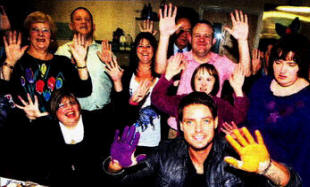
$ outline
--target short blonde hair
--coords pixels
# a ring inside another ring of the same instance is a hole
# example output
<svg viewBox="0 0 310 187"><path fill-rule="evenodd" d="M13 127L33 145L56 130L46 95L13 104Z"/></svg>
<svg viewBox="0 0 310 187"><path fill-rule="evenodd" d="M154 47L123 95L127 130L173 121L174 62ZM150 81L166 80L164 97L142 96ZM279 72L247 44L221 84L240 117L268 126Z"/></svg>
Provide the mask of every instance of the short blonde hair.
<svg viewBox="0 0 310 187"><path fill-rule="evenodd" d="M26 18L24 22L24 26L27 31L29 32L32 24L37 23L48 23L49 27L50 27L51 35L51 39L55 39L56 37L56 26L53 20L50 15L44 13L40 11L36 11L31 13L26 17Z"/></svg>

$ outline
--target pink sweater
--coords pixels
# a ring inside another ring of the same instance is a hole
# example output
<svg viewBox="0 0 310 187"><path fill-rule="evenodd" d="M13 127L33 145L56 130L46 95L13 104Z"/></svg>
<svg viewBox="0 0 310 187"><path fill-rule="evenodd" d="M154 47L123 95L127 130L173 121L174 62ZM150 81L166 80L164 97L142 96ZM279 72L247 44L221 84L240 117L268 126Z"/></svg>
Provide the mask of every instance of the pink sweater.
<svg viewBox="0 0 310 187"><path fill-rule="evenodd" d="M222 56L212 52L210 52L210 58L208 62L205 62L213 65L215 65L214 66L218 72L219 76L219 80L220 84L219 89L217 96L220 97L224 81L229 79L230 76L233 72L236 64L234 63L229 59L225 56ZM191 80L193 73L197 67L199 67L201 64L195 61L192 54L192 50L183 54L187 62L186 69L182 72L180 81L179 86L177 91L177 95L187 94L193 92L192 88L191 87ZM168 124L171 128L176 129L177 129L177 123L174 117L170 117L168 120Z"/></svg>

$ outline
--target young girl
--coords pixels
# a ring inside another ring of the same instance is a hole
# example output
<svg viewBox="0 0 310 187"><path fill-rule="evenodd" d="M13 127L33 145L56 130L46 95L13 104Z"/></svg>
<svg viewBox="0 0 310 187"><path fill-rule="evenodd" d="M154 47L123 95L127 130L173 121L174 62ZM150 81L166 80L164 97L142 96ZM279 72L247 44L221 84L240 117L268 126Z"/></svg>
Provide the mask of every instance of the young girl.
<svg viewBox="0 0 310 187"><path fill-rule="evenodd" d="M201 64L194 72L191 81L191 85L193 90L199 92L204 92L211 95L217 105L218 114L219 130L224 122L229 122L233 121L237 124L243 122L246 118L249 105L248 98L244 95L242 91L242 87L244 82L244 73L241 67L236 68L233 74L229 80L230 84L234 91L234 105L231 105L229 102L218 97L216 95L219 89L219 77L217 72L213 65L209 64ZM177 95L171 96L167 95L167 91L169 87L173 84L172 77L179 73L183 69L185 64L182 61L182 53L170 58L167 67L165 76L162 76L153 90L151 97L151 101L154 106L160 110L170 115L177 117L177 111L178 105L181 100L185 95ZM175 125L174 129L179 129Z"/></svg>

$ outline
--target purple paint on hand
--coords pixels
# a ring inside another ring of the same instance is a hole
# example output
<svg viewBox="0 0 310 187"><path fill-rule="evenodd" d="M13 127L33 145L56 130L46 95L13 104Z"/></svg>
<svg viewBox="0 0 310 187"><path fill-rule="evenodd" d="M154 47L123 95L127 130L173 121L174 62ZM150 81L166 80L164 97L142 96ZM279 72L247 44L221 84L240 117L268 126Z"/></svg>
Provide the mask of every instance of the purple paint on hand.
<svg viewBox="0 0 310 187"><path fill-rule="evenodd" d="M119 130L116 130L114 140L111 146L111 151L110 149L112 159L118 161L121 166L125 168L130 166L132 165L132 161L131 159L132 155L134 152L139 141L140 136L140 132L135 132L135 127L134 125L130 127L126 126L123 131L123 132L120 138L119 135Z"/></svg>
<svg viewBox="0 0 310 187"><path fill-rule="evenodd" d="M137 156L136 159L138 163L146 159L147 158L146 154L141 154Z"/></svg>

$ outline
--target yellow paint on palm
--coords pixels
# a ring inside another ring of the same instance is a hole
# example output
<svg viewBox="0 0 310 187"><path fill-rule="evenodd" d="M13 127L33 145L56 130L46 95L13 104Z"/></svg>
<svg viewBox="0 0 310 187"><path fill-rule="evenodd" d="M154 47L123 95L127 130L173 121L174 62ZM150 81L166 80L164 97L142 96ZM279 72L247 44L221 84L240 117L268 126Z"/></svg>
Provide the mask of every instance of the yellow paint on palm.
<svg viewBox="0 0 310 187"><path fill-rule="evenodd" d="M247 129L245 127L241 129L241 133L238 129L233 130L233 132L236 137L236 139L232 138L232 136L227 134L226 138L227 140L232 146L239 155L241 160L238 160L232 157L225 157L224 159L226 162L234 167L245 171L258 173L262 173L269 164L270 160L270 157L267 149L263 141L263 139L259 131L255 131L257 142L254 139Z"/></svg>

